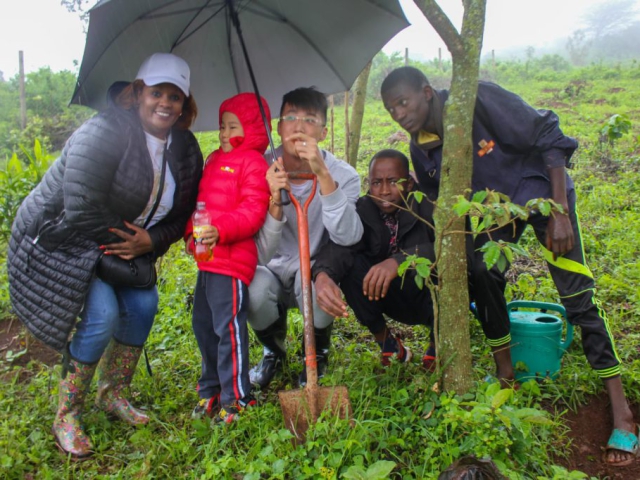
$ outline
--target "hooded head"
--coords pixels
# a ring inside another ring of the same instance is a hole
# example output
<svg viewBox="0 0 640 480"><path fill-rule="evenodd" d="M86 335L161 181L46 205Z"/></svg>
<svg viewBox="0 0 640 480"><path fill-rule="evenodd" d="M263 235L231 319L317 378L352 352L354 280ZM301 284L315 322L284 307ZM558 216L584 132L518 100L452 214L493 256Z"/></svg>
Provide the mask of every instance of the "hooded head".
<svg viewBox="0 0 640 480"><path fill-rule="evenodd" d="M265 129L265 124L260 112L256 94L247 92L236 95L224 101L220 107L219 114L219 121L221 124L223 113L228 112L235 114L240 122L244 131L244 136L232 137L230 141L234 149L252 149L262 153L265 151L269 143L268 135ZM271 130L271 116L269 106L265 100L261 98L262 104L268 121L269 129L269 133Z"/></svg>

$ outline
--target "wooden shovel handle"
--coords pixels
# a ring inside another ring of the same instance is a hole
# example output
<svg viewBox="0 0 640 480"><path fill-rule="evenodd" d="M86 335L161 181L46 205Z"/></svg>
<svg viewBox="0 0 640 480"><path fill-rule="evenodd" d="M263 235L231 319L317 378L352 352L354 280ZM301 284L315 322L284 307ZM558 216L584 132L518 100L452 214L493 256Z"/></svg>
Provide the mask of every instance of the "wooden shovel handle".
<svg viewBox="0 0 640 480"><path fill-rule="evenodd" d="M307 376L306 389L315 389L318 383L317 364L313 311L310 253L308 219L308 208L316 193L317 181L316 175L312 173L291 172L287 174L290 179L304 179L313 180L311 192L309 196L302 207L292 194L290 198L295 207L298 220L298 234L300 265L302 289L302 311L304 322L305 360Z"/></svg>

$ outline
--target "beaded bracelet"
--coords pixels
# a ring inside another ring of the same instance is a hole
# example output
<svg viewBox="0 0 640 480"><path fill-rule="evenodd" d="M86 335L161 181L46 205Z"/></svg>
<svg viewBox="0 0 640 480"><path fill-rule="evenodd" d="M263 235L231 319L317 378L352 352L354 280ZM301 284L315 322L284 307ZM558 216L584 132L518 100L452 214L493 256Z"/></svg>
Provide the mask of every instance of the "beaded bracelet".
<svg viewBox="0 0 640 480"><path fill-rule="evenodd" d="M271 195L269 200L272 205L278 206L282 206L282 203L276 202L273 196L272 197Z"/></svg>

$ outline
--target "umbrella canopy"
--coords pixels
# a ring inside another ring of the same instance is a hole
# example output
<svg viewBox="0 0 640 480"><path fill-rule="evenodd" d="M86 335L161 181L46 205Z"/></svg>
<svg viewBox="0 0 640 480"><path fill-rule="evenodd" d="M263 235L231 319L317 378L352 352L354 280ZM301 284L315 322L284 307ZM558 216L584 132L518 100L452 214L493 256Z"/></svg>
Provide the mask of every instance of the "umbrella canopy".
<svg viewBox="0 0 640 480"><path fill-rule="evenodd" d="M100 109L106 106L106 91L114 81L133 80L142 61L153 52L171 52L185 59L191 67L191 91L198 104L199 114L193 129L197 131L217 130L218 126L218 109L223 100L241 91L252 91L253 87L237 31L232 20L232 8L237 14L242 34L260 93L273 108L278 108L283 94L297 87L313 85L326 94L348 90L363 68L390 38L409 25L397 0L102 0L91 10L85 50L72 102Z"/></svg>

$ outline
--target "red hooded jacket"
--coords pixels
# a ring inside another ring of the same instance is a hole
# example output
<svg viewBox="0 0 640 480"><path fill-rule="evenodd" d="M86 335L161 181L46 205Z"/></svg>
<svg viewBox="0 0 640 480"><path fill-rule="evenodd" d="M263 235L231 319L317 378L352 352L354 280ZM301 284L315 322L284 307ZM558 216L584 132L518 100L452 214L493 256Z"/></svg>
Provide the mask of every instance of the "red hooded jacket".
<svg viewBox="0 0 640 480"><path fill-rule="evenodd" d="M215 151L207 158L199 188L197 202L204 201L212 217L212 224L218 229L219 239L213 250L214 258L207 262L198 262L199 270L231 276L239 279L248 285L254 277L258 259L257 249L253 237L263 225L268 208L270 193L266 179L267 163L262 154L268 146L268 138L255 93L241 93L224 101L220 107L219 118L221 122L223 112L231 112L237 116L244 131L244 137L234 137L232 141L233 149L226 153L220 148ZM192 234L193 226L189 220L185 234L185 240ZM262 99L263 106L270 124L271 120L269 108L266 102Z"/></svg>

